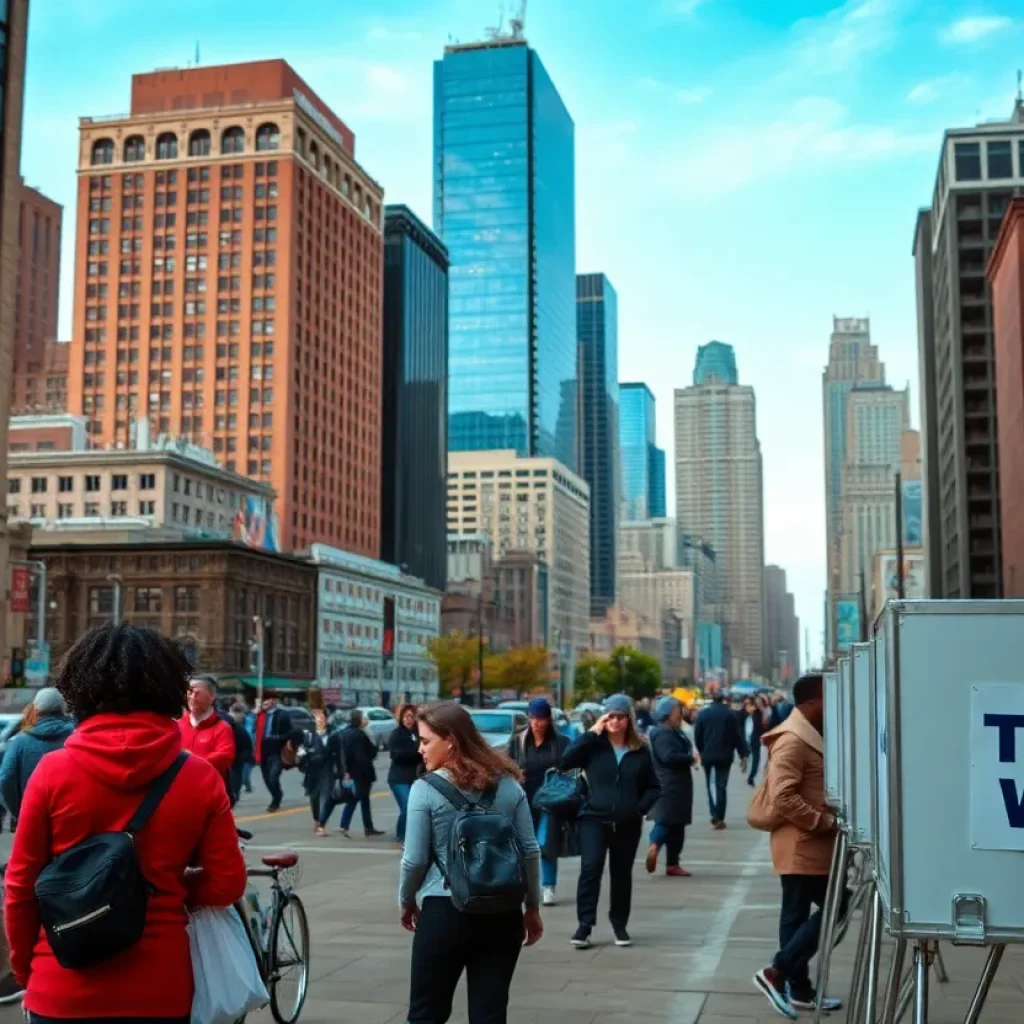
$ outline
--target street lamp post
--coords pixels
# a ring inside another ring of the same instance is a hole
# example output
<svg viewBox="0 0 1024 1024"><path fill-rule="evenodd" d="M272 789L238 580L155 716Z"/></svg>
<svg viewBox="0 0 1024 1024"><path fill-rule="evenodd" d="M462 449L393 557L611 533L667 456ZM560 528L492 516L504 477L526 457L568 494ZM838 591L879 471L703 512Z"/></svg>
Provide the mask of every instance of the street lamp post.
<svg viewBox="0 0 1024 1024"><path fill-rule="evenodd" d="M121 601L123 582L123 578L117 574L107 574L106 581L112 584L114 589L113 596L112 621L113 625L118 626L121 622Z"/></svg>
<svg viewBox="0 0 1024 1024"><path fill-rule="evenodd" d="M259 711L262 706L263 700L264 672L264 624L260 615L253 615L254 635L251 645L252 654L257 676L257 687L256 710Z"/></svg>
<svg viewBox="0 0 1024 1024"><path fill-rule="evenodd" d="M477 626L478 649L477 653L478 681L478 708L482 709L484 705L484 652L483 599L483 580L481 579L478 593Z"/></svg>
<svg viewBox="0 0 1024 1024"><path fill-rule="evenodd" d="M563 707L562 649L561 640L561 629L556 627L553 632L555 645L557 676L558 680L557 693L557 701L559 707Z"/></svg>
<svg viewBox="0 0 1024 1024"><path fill-rule="evenodd" d="M619 667L620 683L620 688L625 692L625 680L626 666L629 661L629 656L624 654L620 654L617 659Z"/></svg>

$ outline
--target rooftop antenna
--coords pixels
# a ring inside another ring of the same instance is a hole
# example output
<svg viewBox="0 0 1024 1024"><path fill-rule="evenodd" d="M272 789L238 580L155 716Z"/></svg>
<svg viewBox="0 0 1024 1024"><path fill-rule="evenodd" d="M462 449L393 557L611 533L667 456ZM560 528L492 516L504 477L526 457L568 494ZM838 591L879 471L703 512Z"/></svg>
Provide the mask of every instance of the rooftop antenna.
<svg viewBox="0 0 1024 1024"><path fill-rule="evenodd" d="M195 46L195 66L198 67L200 63L200 45L198 39Z"/></svg>
<svg viewBox="0 0 1024 1024"><path fill-rule="evenodd" d="M499 10L499 17L497 27L490 27L485 29L485 34L488 39L493 40L501 40L504 36L503 28L504 20L504 5Z"/></svg>
<svg viewBox="0 0 1024 1024"><path fill-rule="evenodd" d="M1020 103L1024 102L1024 70L1018 69L1017 74L1017 102Z"/></svg>
<svg viewBox="0 0 1024 1024"><path fill-rule="evenodd" d="M525 26L525 21L527 5L527 0L520 0L518 12L515 16L510 19L511 38L515 39L522 39Z"/></svg>

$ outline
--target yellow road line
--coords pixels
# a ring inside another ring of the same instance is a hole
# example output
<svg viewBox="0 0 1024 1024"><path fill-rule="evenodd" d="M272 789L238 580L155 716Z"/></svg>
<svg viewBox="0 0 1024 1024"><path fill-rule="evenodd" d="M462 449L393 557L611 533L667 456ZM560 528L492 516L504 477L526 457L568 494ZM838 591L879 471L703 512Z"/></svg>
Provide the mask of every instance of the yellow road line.
<svg viewBox="0 0 1024 1024"><path fill-rule="evenodd" d="M260 821L278 818L304 812L309 814L309 805L299 807L289 808L270 813L267 812L235 818L236 825L245 824ZM371 794L371 799L376 799L391 795L389 791L378 791Z"/></svg>

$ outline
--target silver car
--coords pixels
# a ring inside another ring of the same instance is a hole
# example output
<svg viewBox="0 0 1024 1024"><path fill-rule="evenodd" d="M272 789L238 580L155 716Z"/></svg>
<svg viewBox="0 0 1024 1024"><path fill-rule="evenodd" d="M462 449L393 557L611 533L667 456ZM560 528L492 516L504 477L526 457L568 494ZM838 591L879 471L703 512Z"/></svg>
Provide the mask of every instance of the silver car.
<svg viewBox="0 0 1024 1024"><path fill-rule="evenodd" d="M386 749L391 732L396 728L397 724L393 714L383 707L358 707L365 721L365 730L379 750Z"/></svg>
<svg viewBox="0 0 1024 1024"><path fill-rule="evenodd" d="M497 748L506 748L513 736L528 726L528 718L522 711L497 709L471 709L469 713L486 742L491 746Z"/></svg>

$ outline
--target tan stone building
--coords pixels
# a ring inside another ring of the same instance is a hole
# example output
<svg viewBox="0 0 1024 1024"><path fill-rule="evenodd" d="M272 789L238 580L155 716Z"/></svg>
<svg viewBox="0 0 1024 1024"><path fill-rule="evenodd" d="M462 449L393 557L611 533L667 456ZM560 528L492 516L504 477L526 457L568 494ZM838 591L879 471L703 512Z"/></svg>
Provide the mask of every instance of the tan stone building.
<svg viewBox="0 0 1024 1024"><path fill-rule="evenodd" d="M556 629L563 646L579 652L587 647L590 596L589 489L586 482L553 458L521 458L512 450L449 452L448 471L448 535L487 533L491 536L493 557L498 564L512 551L528 551L546 563L548 644L553 643Z"/></svg>
<svg viewBox="0 0 1024 1024"><path fill-rule="evenodd" d="M62 523L97 526L135 519L154 526L179 527L185 533L221 537L238 536L241 525L253 529L253 512L272 521L273 490L266 484L220 468L211 454L195 447L171 441L159 441L152 449L12 452L9 456L6 493L6 513L11 520L28 519L40 533L61 528ZM252 546L275 548L273 541Z"/></svg>
<svg viewBox="0 0 1024 1024"><path fill-rule="evenodd" d="M18 259L18 226L22 195L20 173L21 140L29 5L28 0L8 0L0 9L0 29L5 37L5 45L0 51L0 191L0 382L4 383L0 388L0 478L6 474L7 431L12 389L15 332ZM8 528L4 510L0 507L0 655L4 677L9 673L11 649L7 634L8 607L10 598L10 578Z"/></svg>
<svg viewBox="0 0 1024 1024"><path fill-rule="evenodd" d="M292 556L271 554L223 540L148 543L110 542L101 534L71 533L34 544L29 556L46 562L48 576L46 636L51 645L53 665L86 630L111 622L118 604L122 620L149 626L185 642L199 674L248 678L254 615L263 617L265 624L265 671L268 687L279 676L287 688L307 684L316 677L316 636L317 569L310 562ZM28 614L26 625L32 636L35 630L34 613Z"/></svg>

